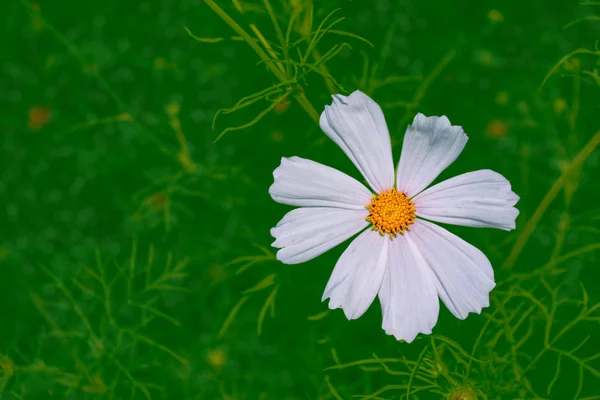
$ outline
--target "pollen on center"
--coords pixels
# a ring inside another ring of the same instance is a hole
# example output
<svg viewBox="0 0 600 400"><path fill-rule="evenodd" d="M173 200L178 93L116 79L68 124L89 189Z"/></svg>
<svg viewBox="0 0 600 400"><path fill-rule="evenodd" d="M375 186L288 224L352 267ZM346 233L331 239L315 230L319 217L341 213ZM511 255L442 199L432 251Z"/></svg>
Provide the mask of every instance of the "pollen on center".
<svg viewBox="0 0 600 400"><path fill-rule="evenodd" d="M416 210L414 204L404 193L393 188L372 197L371 203L366 206L370 213L366 219L372 223L372 229L378 231L382 236L388 233L392 239L398 234L404 234L405 230L409 230L409 226L414 223Z"/></svg>

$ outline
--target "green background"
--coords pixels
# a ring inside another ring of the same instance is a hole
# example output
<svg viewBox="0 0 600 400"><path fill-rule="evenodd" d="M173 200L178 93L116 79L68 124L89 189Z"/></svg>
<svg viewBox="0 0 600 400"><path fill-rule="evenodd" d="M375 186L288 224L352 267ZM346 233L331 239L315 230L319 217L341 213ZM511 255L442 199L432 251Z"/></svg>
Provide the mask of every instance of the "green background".
<svg viewBox="0 0 600 400"><path fill-rule="evenodd" d="M599 3L528 1L489 2L304 0L101 2L4 0L0 8L0 398L7 399L318 399L376 398L381 399L600 399L599 171L599 52L596 48L600 34ZM346 243L309 262L291 267L275 261L269 231L290 208L273 202L267 192L281 157L297 155L332 166L363 180L342 151L321 132L315 119L334 93L348 94L357 88L369 94L384 109L397 161L404 131L416 113L445 115L471 137L462 155L437 181L468 171L490 168L506 176L521 199L515 232L453 227L448 228L486 253L495 268L497 284L488 309L461 322L443 307L432 336L420 336L409 345L383 333L378 301L357 321L347 321L340 310L330 311L320 299L330 273ZM283 51L274 19L284 35L290 25L289 52ZM262 114L260 120L215 139L227 128L243 126ZM271 72L279 64L283 71L285 84ZM231 110L243 97L254 102ZM269 87L268 95L246 98Z"/></svg>

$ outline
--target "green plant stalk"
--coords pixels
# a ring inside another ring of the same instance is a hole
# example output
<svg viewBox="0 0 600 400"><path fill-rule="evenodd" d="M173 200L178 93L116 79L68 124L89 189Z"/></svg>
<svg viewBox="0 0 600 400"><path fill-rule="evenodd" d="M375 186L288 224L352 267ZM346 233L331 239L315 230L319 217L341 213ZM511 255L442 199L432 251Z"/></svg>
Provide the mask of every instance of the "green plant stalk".
<svg viewBox="0 0 600 400"><path fill-rule="evenodd" d="M277 67L275 63L271 61L269 57L261 47L253 40L251 36L220 7L212 0L204 0L205 3L226 23L238 34L242 37L264 62L268 69L274 74L276 78L283 82L287 80L285 74ZM310 118L317 123L319 123L319 114L306 97L304 93L294 93L293 97L308 114Z"/></svg>
<svg viewBox="0 0 600 400"><path fill-rule="evenodd" d="M577 155L573 160L568 167L564 169L560 177L556 180L539 205L521 233L518 238L502 268L508 270L512 268L527 242L550 205L565 185L572 174L579 170L590 155L600 143L600 132L599 130Z"/></svg>

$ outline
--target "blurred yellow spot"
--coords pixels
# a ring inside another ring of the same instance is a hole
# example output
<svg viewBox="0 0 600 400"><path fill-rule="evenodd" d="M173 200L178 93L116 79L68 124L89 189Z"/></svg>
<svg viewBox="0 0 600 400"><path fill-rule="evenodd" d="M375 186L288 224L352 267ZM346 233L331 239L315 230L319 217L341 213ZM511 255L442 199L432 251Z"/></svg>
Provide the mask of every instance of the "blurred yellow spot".
<svg viewBox="0 0 600 400"><path fill-rule="evenodd" d="M46 59L45 66L46 69L49 69L53 67L55 62L55 57L53 56L51 56Z"/></svg>
<svg viewBox="0 0 600 400"><path fill-rule="evenodd" d="M485 66L489 66L493 65L494 61L494 57L492 53L488 50L482 49L476 52L475 57L476 61Z"/></svg>
<svg viewBox="0 0 600 400"><path fill-rule="evenodd" d="M82 66L82 72L87 75L95 75L97 74L99 69L97 63L83 63Z"/></svg>
<svg viewBox="0 0 600 400"><path fill-rule="evenodd" d="M4 355L0 355L0 368L2 372L2 376L0 379L4 380L5 381L7 380L14 375L14 369L15 371L14 365L12 361L9 357Z"/></svg>
<svg viewBox="0 0 600 400"><path fill-rule="evenodd" d="M285 98L276 104L274 110L278 113L282 113L289 109L290 105L290 100L287 98Z"/></svg>
<svg viewBox="0 0 600 400"><path fill-rule="evenodd" d="M518 110L522 113L527 114L529 113L529 109L528 104L524 101L520 101L517 105Z"/></svg>
<svg viewBox="0 0 600 400"><path fill-rule="evenodd" d="M171 69L175 70L177 68L177 64L174 62L170 62L166 59L163 57L158 57L154 59L154 67L157 69Z"/></svg>
<svg viewBox="0 0 600 400"><path fill-rule="evenodd" d="M6 258L7 254L7 252L2 248L0 248L0 261Z"/></svg>
<svg viewBox="0 0 600 400"><path fill-rule="evenodd" d="M153 194L145 198L139 208L132 217L135 219L140 220L148 215L152 212L164 211L168 209L169 203L169 193L166 191L161 191Z"/></svg>
<svg viewBox="0 0 600 400"><path fill-rule="evenodd" d="M146 199L146 203L149 209L155 211L164 209L168 203L169 199L168 192L162 191L153 194Z"/></svg>
<svg viewBox="0 0 600 400"><path fill-rule="evenodd" d="M208 65L205 70L206 75L209 77L216 77L220 75L221 74L221 70L218 65Z"/></svg>
<svg viewBox="0 0 600 400"><path fill-rule="evenodd" d="M487 136L497 139L502 139L506 137L508 130L507 124L504 120L498 119L492 119L488 124L485 131L486 131Z"/></svg>
<svg viewBox="0 0 600 400"><path fill-rule="evenodd" d="M562 98L556 98L553 105L554 111L556 114L560 114L569 108L568 107L566 100Z"/></svg>
<svg viewBox="0 0 600 400"><path fill-rule="evenodd" d="M529 106L526 101L520 101L517 105L517 109L523 116L521 123L523 126L532 127L538 126L538 122L534 119L532 118L530 113Z"/></svg>
<svg viewBox="0 0 600 400"><path fill-rule="evenodd" d="M449 397L449 400L476 400L477 398L472 388L468 387L459 387L454 389L451 393Z"/></svg>
<svg viewBox="0 0 600 400"><path fill-rule="evenodd" d="M44 20L40 14L40 7L38 3L31 3L31 8L35 11L29 13L31 20L31 28L34 30L38 31L42 30L45 26Z"/></svg>
<svg viewBox="0 0 600 400"><path fill-rule="evenodd" d="M282 132L278 130L274 130L272 133L272 140L275 142L282 142L284 138L284 136Z"/></svg>
<svg viewBox="0 0 600 400"><path fill-rule="evenodd" d="M225 280L228 275L228 271L226 267L220 264L213 264L207 269L206 274L210 282L214 285L219 283Z"/></svg>
<svg viewBox="0 0 600 400"><path fill-rule="evenodd" d="M499 92L496 96L495 100L497 104L504 105L508 104L509 100L509 96L507 92Z"/></svg>
<svg viewBox="0 0 600 400"><path fill-rule="evenodd" d="M488 17L491 22L496 23L502 22L504 20L504 16L503 15L500 11L496 10L490 10L488 13Z"/></svg>
<svg viewBox="0 0 600 400"><path fill-rule="evenodd" d="M162 57L158 57L154 59L154 67L157 69L165 69L168 67L168 63L166 59Z"/></svg>
<svg viewBox="0 0 600 400"><path fill-rule="evenodd" d="M167 113L170 118L177 118L179 114L180 110L180 106L177 101L173 101L167 105L165 109Z"/></svg>
<svg viewBox="0 0 600 400"><path fill-rule="evenodd" d="M51 112L48 107L42 106L35 106L30 108L28 118L28 124L30 129L34 130L38 130L44 126L50 121L51 117Z"/></svg>
<svg viewBox="0 0 600 400"><path fill-rule="evenodd" d="M218 369L222 367L226 362L227 361L225 353L220 349L214 349L209 352L207 356L207 360L210 365L216 369Z"/></svg>
<svg viewBox="0 0 600 400"><path fill-rule="evenodd" d="M120 121L133 121L133 117L128 113L122 113L118 115L117 116L117 120Z"/></svg>

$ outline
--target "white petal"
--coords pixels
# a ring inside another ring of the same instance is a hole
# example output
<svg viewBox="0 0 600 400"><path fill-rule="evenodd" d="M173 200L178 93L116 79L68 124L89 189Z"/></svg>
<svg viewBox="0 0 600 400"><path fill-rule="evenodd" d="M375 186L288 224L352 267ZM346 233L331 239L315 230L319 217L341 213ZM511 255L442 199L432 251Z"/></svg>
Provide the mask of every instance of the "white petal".
<svg viewBox="0 0 600 400"><path fill-rule="evenodd" d="M320 118L321 129L341 148L357 167L371 187L377 192L391 189L394 184L394 169L391 148L391 142L384 116L380 107L365 94L357 90L347 97L339 94L333 96L333 102L331 106L326 106Z"/></svg>
<svg viewBox="0 0 600 400"><path fill-rule="evenodd" d="M277 252L277 259L286 264L295 264L307 261L316 257L346 240L368 226L366 219L369 210L352 210L336 208L316 207L308 207L293 210L287 213L279 223L271 231L271 235L277 240L271 245L282 249Z"/></svg>
<svg viewBox="0 0 600 400"><path fill-rule="evenodd" d="M469 312L480 313L482 308L489 306L489 292L495 287L494 274L490 263L486 256L478 249L444 229L432 223L422 220L418 220L411 226L410 237L416 245L425 260L437 277L436 286L440 297L451 312L460 319L466 318Z"/></svg>
<svg viewBox="0 0 600 400"><path fill-rule="evenodd" d="M430 334L437 321L439 312L439 300L435 284L436 278L410 238L412 233L410 231L398 236L390 243L388 263L379 295L383 316L383 328L387 334L393 335L399 340L404 340L409 343L413 341L418 333Z"/></svg>
<svg viewBox="0 0 600 400"><path fill-rule="evenodd" d="M414 198L417 216L438 222L475 227L492 227L507 230L515 229L515 220L519 212L514 206L520 198L511 189L510 182L500 174L490 170L480 170L473 172L467 173L451 178L425 190Z"/></svg>
<svg viewBox="0 0 600 400"><path fill-rule="evenodd" d="M342 308L347 318L351 320L358 318L366 311L373 301L380 288L387 262L389 240L387 236L381 236L378 232L368 229L356 238L345 251L337 262L323 294L322 301L330 297L329 305L330 309Z"/></svg>
<svg viewBox="0 0 600 400"><path fill-rule="evenodd" d="M412 126L408 127L404 137L401 155L398 167L396 185L397 189L404 192L411 197L417 194L424 189L445 169L454 162L465 146L468 139L461 126L452 126L447 117L427 117L420 113L415 116Z"/></svg>
<svg viewBox="0 0 600 400"><path fill-rule="evenodd" d="M371 202L372 193L363 185L353 178L335 169L310 160L297 157L282 158L281 164L273 173L275 180L269 191L273 199L279 203L297 206L326 206L362 210Z"/></svg>

